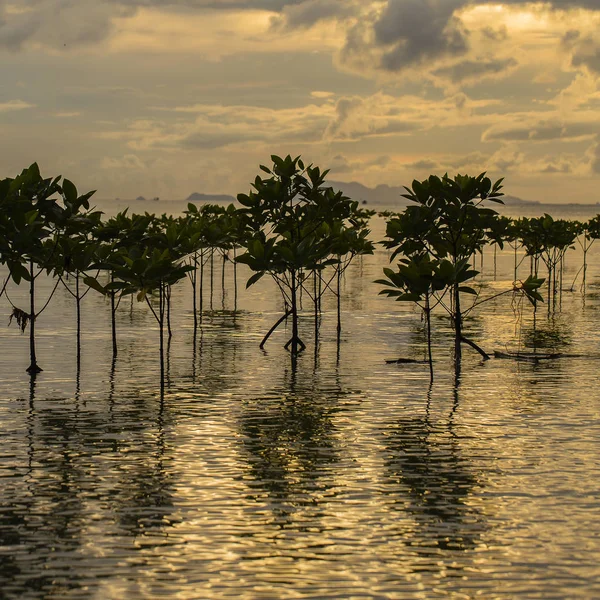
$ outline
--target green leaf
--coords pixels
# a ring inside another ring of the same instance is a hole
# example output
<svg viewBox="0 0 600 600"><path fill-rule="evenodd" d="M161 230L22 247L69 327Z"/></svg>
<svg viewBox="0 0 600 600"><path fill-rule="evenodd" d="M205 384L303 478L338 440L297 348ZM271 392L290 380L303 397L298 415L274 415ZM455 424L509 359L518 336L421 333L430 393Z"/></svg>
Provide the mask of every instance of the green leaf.
<svg viewBox="0 0 600 600"><path fill-rule="evenodd" d="M89 287L100 293L104 295L107 293L105 288L98 282L96 278L88 276L83 278L83 283Z"/></svg>
<svg viewBox="0 0 600 600"><path fill-rule="evenodd" d="M261 270L261 272L256 273L248 279L246 286L246 290L247 289L252 285L257 282L264 276L265 272Z"/></svg>
<svg viewBox="0 0 600 600"><path fill-rule="evenodd" d="M64 179L62 186L63 191L66 201L70 204L75 204L77 201L77 189L75 185L68 179Z"/></svg>
<svg viewBox="0 0 600 600"><path fill-rule="evenodd" d="M459 292L460 292L473 295L477 295L477 291L470 287L466 286L461 286L458 288Z"/></svg>

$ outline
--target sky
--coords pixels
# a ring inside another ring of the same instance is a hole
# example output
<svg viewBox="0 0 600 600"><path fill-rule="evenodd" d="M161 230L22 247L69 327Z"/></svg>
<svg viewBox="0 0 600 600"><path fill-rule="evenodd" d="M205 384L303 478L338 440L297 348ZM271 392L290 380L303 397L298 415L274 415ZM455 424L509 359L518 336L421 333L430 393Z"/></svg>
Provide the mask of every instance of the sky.
<svg viewBox="0 0 600 600"><path fill-rule="evenodd" d="M548 2L457 0L0 0L0 176L13 176L36 160L45 176L62 175L74 181L80 190L98 189L98 198L150 196L179 200L194 192L235 194L248 191L262 164L269 164L271 154L301 155L305 161L331 170L331 180L360 182L365 185L408 185L433 173L489 174L493 178L505 177L505 192L531 201L588 203L600 201L600 0L555 0Z"/></svg>

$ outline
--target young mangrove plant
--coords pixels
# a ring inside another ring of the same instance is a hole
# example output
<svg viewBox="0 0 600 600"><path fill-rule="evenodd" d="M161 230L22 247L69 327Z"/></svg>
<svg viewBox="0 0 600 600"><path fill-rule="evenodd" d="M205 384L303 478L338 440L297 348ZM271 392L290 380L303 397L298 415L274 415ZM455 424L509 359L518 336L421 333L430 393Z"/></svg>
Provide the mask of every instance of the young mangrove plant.
<svg viewBox="0 0 600 600"><path fill-rule="evenodd" d="M429 289L436 297L435 302L448 311L455 334L454 352L458 373L460 366L462 344L466 344L476 350L486 360L490 357L480 346L466 336L464 332L464 317L476 307L496 297L480 299L480 292L468 285L478 273L469 262L473 255L481 250L488 241L497 213L483 205L485 201L501 203L502 179L494 183L483 173L476 177L458 175L452 178L447 175L442 177L432 176L421 182L415 180L404 196L413 202L399 217L392 218L388 223L384 246L394 250L391 260L400 254L410 261L417 258L431 269L424 274L423 290ZM538 297L539 280L531 278L524 282L517 282L503 294L515 291ZM410 293L399 269L397 283L389 278L387 284L403 293ZM475 299L469 308L464 309L461 295L473 295ZM432 273L436 275L436 288L443 283L443 287L435 290L430 288ZM428 257L429 262L424 262L424 256Z"/></svg>
<svg viewBox="0 0 600 600"><path fill-rule="evenodd" d="M319 238L317 231L322 224L314 218L314 205L321 196L327 171L322 173L318 167L306 166L299 157L292 159L289 155L284 158L272 155L273 167L260 166L268 177L257 176L253 184L254 190L247 194L238 194L238 200L243 207L240 211L246 221L249 233L245 253L236 258L238 262L248 265L255 273L247 282L247 288L267 274L271 276L281 292L285 307L284 314L263 339L261 348L275 328L288 317L292 317L292 336L284 346L295 355L307 348L299 335L298 322L300 289L308 273L334 263L335 259L327 259L329 249Z"/></svg>
<svg viewBox="0 0 600 600"><path fill-rule="evenodd" d="M59 244L68 223L76 219L80 208L89 209L89 198L94 192L78 196L74 185L65 179L60 186L60 177L43 179L38 166L35 162L15 178L4 180L0 188L0 235L3 239L3 261L8 267L11 279L18 285L22 279L29 283L29 311L24 310L14 305L8 296L5 285L3 289L13 308L13 315L23 332L29 324L30 363L27 372L34 375L42 370L37 361L35 332L37 319L47 307L58 285L58 280L42 308L38 309L36 302L36 281L43 272L50 276L58 251Z"/></svg>
<svg viewBox="0 0 600 600"><path fill-rule="evenodd" d="M579 228L577 241L580 246L583 253L583 265L577 273L569 291L573 291L578 277L582 273L582 282L580 288L583 294L585 295L586 284L587 280L588 258L588 253L596 240L600 238L600 214L592 218L586 223L581 223Z"/></svg>
<svg viewBox="0 0 600 600"><path fill-rule="evenodd" d="M111 322L111 333L113 360L117 357L118 351L116 321L116 313L122 297L120 293L122 286L115 275L116 271L125 266L125 257L129 248L143 246L147 237L149 227L153 217L149 214L128 216L126 209L104 222L98 224L94 231L94 239L100 243L97 249L98 261L96 267L108 274L108 282L102 285L94 278L85 278L84 283L110 298Z"/></svg>
<svg viewBox="0 0 600 600"><path fill-rule="evenodd" d="M167 289L186 276L191 267L178 261L171 256L169 249L162 250L157 248L152 249L147 246L133 246L122 252L122 264L115 265L114 272L115 281L110 289L118 289L122 295L135 294L138 302L146 302L154 317L159 327L159 344L161 391L164 391L165 361L164 344L164 332L166 316ZM156 295L158 300L158 307L151 301Z"/></svg>
<svg viewBox="0 0 600 600"><path fill-rule="evenodd" d="M64 180L61 191L65 208L60 226L61 231L55 233L56 238L56 250L50 260L49 265L52 269L54 276L58 278L70 295L74 298L76 306L76 355L77 373L81 369L81 302L91 289L84 281L97 278L97 272L94 277L87 272L93 270L98 260L98 242L94 239L93 235L101 220L101 212L89 210L89 198L91 194L79 196L75 185L68 180Z"/></svg>
<svg viewBox="0 0 600 600"><path fill-rule="evenodd" d="M397 271L384 267L385 278L374 282L386 287L380 293L401 302L414 302L423 312L427 336L427 356L430 373L430 381L433 382L434 376L431 336L431 312L441 302L441 298L434 295L448 287L448 280L445 274L450 271L451 267L448 262L433 258L426 253L414 253L410 258L404 258L400 260Z"/></svg>
<svg viewBox="0 0 600 600"><path fill-rule="evenodd" d="M549 313L555 305L557 294L562 294L562 285L564 258L568 249L572 248L580 231L580 227L576 222L553 218L548 213L541 217L520 219L517 223L517 233L526 251L526 256L532 257L533 264L532 269L534 276L538 275L538 265L540 258L547 268L548 276L547 282L548 286L547 293L548 309Z"/></svg>

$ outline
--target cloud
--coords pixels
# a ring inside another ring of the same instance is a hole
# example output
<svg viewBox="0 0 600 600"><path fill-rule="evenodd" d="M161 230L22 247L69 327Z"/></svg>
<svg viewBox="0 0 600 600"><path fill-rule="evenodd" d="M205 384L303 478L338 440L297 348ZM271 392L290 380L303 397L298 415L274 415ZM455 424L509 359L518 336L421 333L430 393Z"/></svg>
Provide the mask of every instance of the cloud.
<svg viewBox="0 0 600 600"><path fill-rule="evenodd" d="M110 170L119 170L123 169L132 170L145 170L148 168L141 159L136 154L127 154L121 157L103 157L100 168Z"/></svg>
<svg viewBox="0 0 600 600"><path fill-rule="evenodd" d="M26 44L59 50L67 50L74 47L95 45L105 40L115 33L117 20L126 17L134 17L140 9L160 10L163 14L186 12L200 16L205 11L224 12L258 10L279 12L298 4L303 4L302 0L251 0L245 1L211 0L20 0L0 0L0 48L16 51L21 50Z"/></svg>
<svg viewBox="0 0 600 600"><path fill-rule="evenodd" d="M431 159L424 158L406 164L405 166L408 168L417 170L422 171L434 171L439 169L439 163Z"/></svg>
<svg viewBox="0 0 600 600"><path fill-rule="evenodd" d="M286 29L309 28L322 21L331 19L342 20L357 15L357 3L352 0L305 0L284 6L281 10L281 15L272 20L273 27L276 29Z"/></svg>
<svg viewBox="0 0 600 600"><path fill-rule="evenodd" d="M0 104L0 113L7 112L17 111L32 108L33 108L37 105L19 100L8 101Z"/></svg>
<svg viewBox="0 0 600 600"><path fill-rule="evenodd" d="M331 160L325 162L333 177L345 173L365 173L365 171L380 171L388 166L391 161L390 157L386 155L377 156L373 158L354 157L350 158L345 155L339 154L334 156Z"/></svg>
<svg viewBox="0 0 600 600"><path fill-rule="evenodd" d="M96 0L15 0L10 3L0 0L0 47L13 51L20 50L27 42L55 49L61 49L95 44L107 38L113 29L113 19L120 16L130 15L135 11L135 7L109 2L100 2Z"/></svg>
<svg viewBox="0 0 600 600"><path fill-rule="evenodd" d="M439 68L433 72L434 76L449 80L453 83L461 83L469 81L473 81L477 82L484 78L495 77L500 75L504 75L513 70L518 66L518 62L513 58L483 58L479 60L466 59L452 65Z"/></svg>
<svg viewBox="0 0 600 600"><path fill-rule="evenodd" d="M314 90L316 91L312 91L310 95L315 98L320 99L328 99L334 97L336 94L333 92L326 91L322 91Z"/></svg>
<svg viewBox="0 0 600 600"><path fill-rule="evenodd" d="M310 104L302 107L290 109L277 109L262 107L239 105L230 106L206 104L176 107L169 112L192 115L193 120L172 122L168 120L156 119L137 120L130 123L127 128L96 134L103 139L124 140L128 147L137 151L156 149L175 151L183 149L206 151L219 149L231 146L266 143L272 144L287 143L291 144L302 143L315 144L321 141L325 130L333 115L334 108L328 103L320 105Z"/></svg>
<svg viewBox="0 0 600 600"><path fill-rule="evenodd" d="M424 115L403 103L396 98L382 93L378 93L368 97L353 96L340 98L335 105L335 117L330 121L323 138L329 141L355 141L369 137L399 134L406 135L424 128L425 124Z"/></svg>
<svg viewBox="0 0 600 600"><path fill-rule="evenodd" d="M499 141L504 142L525 142L575 141L587 138L600 132L600 126L597 122L597 113L590 112L587 116L581 114L580 118L564 119L559 113L554 113L550 116L540 117L536 115L531 115L524 117L516 116L516 122L506 124L498 123L488 128L482 135L482 141L487 142Z"/></svg>
<svg viewBox="0 0 600 600"><path fill-rule="evenodd" d="M53 115L58 118L72 118L77 117L82 115L83 114L79 111L65 111L61 112L57 112Z"/></svg>
<svg viewBox="0 0 600 600"><path fill-rule="evenodd" d="M388 0L387 5L373 25L374 41L385 49L381 59L380 67L390 71L400 71L406 67L447 55L455 56L464 54L468 48L468 34L458 19L454 17L454 11L463 5L463 0L446 0L442 2L435 0Z"/></svg>
<svg viewBox="0 0 600 600"><path fill-rule="evenodd" d="M596 75L600 75L600 40L591 37L587 37L576 44L572 54L571 63L574 67L584 67L590 72Z"/></svg>
<svg viewBox="0 0 600 600"><path fill-rule="evenodd" d="M592 174L600 174L600 142L597 142L589 148L588 153L587 152L590 166L590 170Z"/></svg>

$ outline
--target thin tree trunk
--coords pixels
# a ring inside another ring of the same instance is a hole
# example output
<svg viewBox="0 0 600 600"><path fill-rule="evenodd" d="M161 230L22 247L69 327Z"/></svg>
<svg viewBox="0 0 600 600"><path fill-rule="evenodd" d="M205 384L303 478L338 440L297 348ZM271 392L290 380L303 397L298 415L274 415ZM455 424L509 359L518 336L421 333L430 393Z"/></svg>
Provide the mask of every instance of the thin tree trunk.
<svg viewBox="0 0 600 600"><path fill-rule="evenodd" d="M192 275L193 301L193 314L194 332L194 336L197 331L198 324L197 309L197 277L198 263L197 259L199 254L195 251L193 261L194 259L194 269Z"/></svg>
<svg viewBox="0 0 600 600"><path fill-rule="evenodd" d="M291 291L291 296L292 324L292 336L291 351L294 356L298 353L298 319L297 300L296 277L296 271L297 270L293 269L291 275L292 288Z"/></svg>
<svg viewBox="0 0 600 600"><path fill-rule="evenodd" d="M116 312L115 291L111 290L110 294L111 302L111 318L112 340L112 345L113 359L117 357L118 352L116 330ZM114 281L114 277L111 273L111 283L115 282Z"/></svg>
<svg viewBox="0 0 600 600"><path fill-rule="evenodd" d="M166 312L167 328L169 341L172 337L171 320L171 289L170 285L165 285Z"/></svg>
<svg viewBox="0 0 600 600"><path fill-rule="evenodd" d="M313 274L313 292L314 308L315 330L315 346L317 343L319 330L318 311L318 295L317 280L318 274L316 269Z"/></svg>
<svg viewBox="0 0 600 600"><path fill-rule="evenodd" d="M233 265L234 287L234 312L237 311L238 290L237 287L237 260L236 262L237 255L236 248L234 245L233 252L233 258L234 256Z"/></svg>
<svg viewBox="0 0 600 600"><path fill-rule="evenodd" d="M560 261L559 285L559 310L562 311L562 306L563 284L563 278L565 262L565 253L564 250L561 254Z"/></svg>
<svg viewBox="0 0 600 600"><path fill-rule="evenodd" d="M76 342L76 355L77 371L79 372L81 365L81 307L80 286L80 276L79 271L76 271L75 278L76 300L76 321L77 325Z"/></svg>
<svg viewBox="0 0 600 600"><path fill-rule="evenodd" d="M224 251L223 253L222 268L222 275L221 279L222 287L222 309L224 312L225 308L225 273L226 259L226 255Z"/></svg>
<svg viewBox="0 0 600 600"><path fill-rule="evenodd" d="M555 248L553 251L553 259L552 257L553 265L553 294L552 298L553 302L553 312L556 306L557 286L557 268L558 266L557 251Z"/></svg>
<svg viewBox="0 0 600 600"><path fill-rule="evenodd" d="M548 315L552 314L551 313L551 309L552 287L552 265L550 260L548 263L548 286L547 297L548 311Z"/></svg>
<svg viewBox="0 0 600 600"><path fill-rule="evenodd" d="M498 245L494 244L494 280L496 280L497 274L497 246Z"/></svg>
<svg viewBox="0 0 600 600"><path fill-rule="evenodd" d="M588 249L587 244L587 240L584 240L584 257L583 270L582 291L585 295L586 285L587 263L587 255Z"/></svg>
<svg viewBox="0 0 600 600"><path fill-rule="evenodd" d="M431 316L430 299L430 295L426 293L425 300L425 314L427 333L427 339L428 359L430 374L430 383L433 383L434 379L434 375L432 355L431 332Z"/></svg>
<svg viewBox="0 0 600 600"><path fill-rule="evenodd" d="M319 273L318 288L318 310L320 314L322 310L322 281L321 276Z"/></svg>
<svg viewBox="0 0 600 600"><path fill-rule="evenodd" d="M202 250L201 253L200 277L199 296L199 307L200 317L202 320L203 310L203 294L204 272L204 250Z"/></svg>
<svg viewBox="0 0 600 600"><path fill-rule="evenodd" d="M160 376L161 398L164 394L165 380L164 348L164 329L165 293L163 284L161 282L159 289L159 334L160 338L159 342L160 360Z"/></svg>
<svg viewBox="0 0 600 600"><path fill-rule="evenodd" d="M211 249L210 262L210 310L213 311L213 304L214 282L214 249Z"/></svg>
<svg viewBox="0 0 600 600"><path fill-rule="evenodd" d="M341 334L341 270L338 264L337 277L337 332L338 338Z"/></svg>
<svg viewBox="0 0 600 600"><path fill-rule="evenodd" d="M454 316L455 338L455 362L457 371L460 370L460 365L462 356L461 351L462 329L462 317L460 305L460 293L458 288L458 284L454 284L453 293L454 306L453 311Z"/></svg>
<svg viewBox="0 0 600 600"><path fill-rule="evenodd" d="M35 303L35 288L34 267L33 260L30 260L30 295L30 334L29 338L30 344L30 365L26 371L31 374L40 373L42 370L37 363L35 340L35 324L36 320Z"/></svg>

